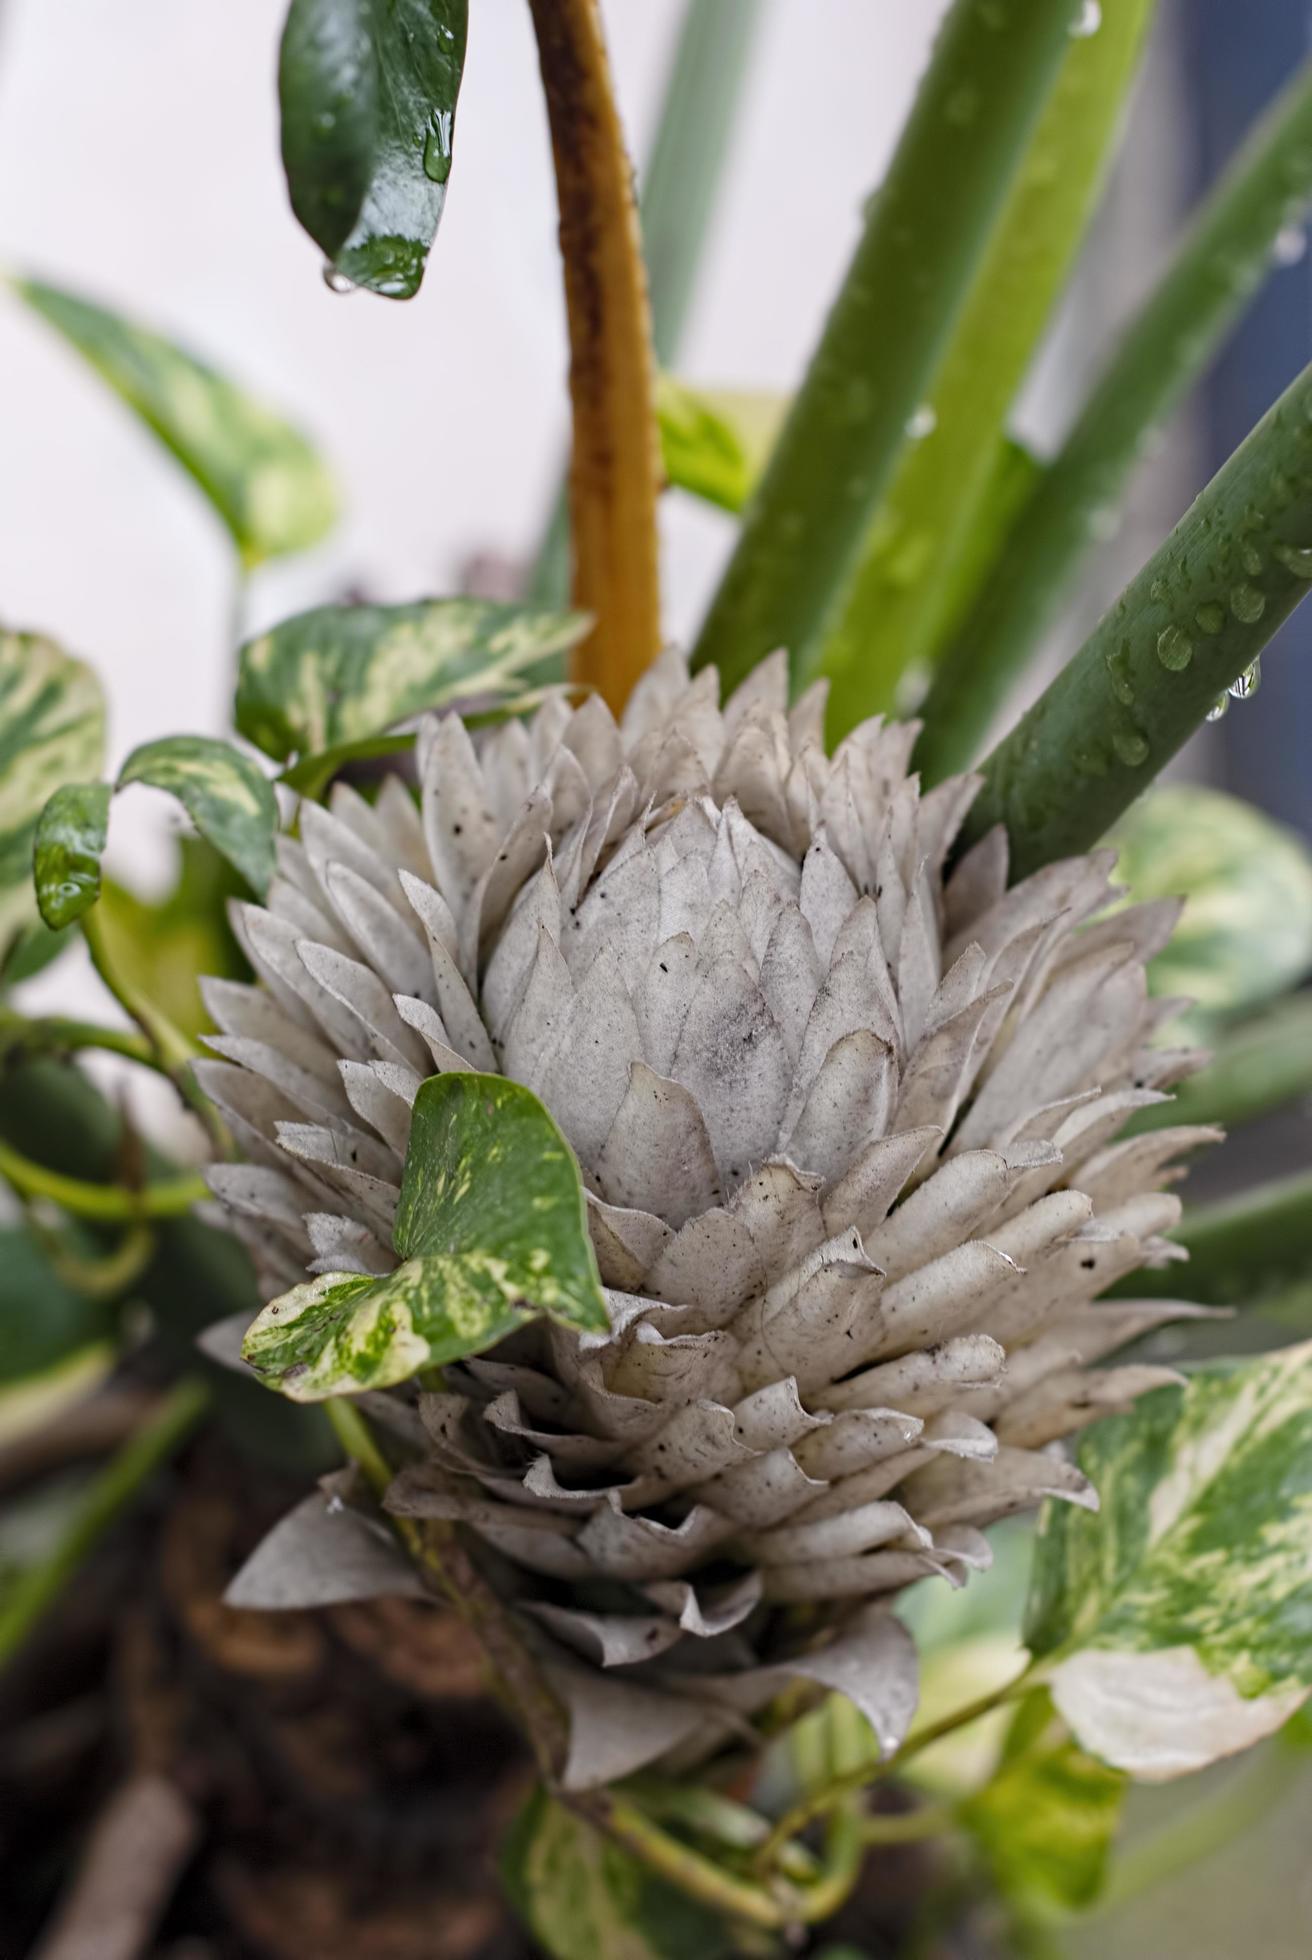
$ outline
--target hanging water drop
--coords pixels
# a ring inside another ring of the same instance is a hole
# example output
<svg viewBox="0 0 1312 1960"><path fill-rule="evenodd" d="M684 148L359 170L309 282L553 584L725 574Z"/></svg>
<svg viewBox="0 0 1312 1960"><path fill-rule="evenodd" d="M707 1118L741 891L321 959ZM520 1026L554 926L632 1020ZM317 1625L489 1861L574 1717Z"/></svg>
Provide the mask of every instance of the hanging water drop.
<svg viewBox="0 0 1312 1960"><path fill-rule="evenodd" d="M1219 696L1208 711L1205 718L1208 723L1215 723L1223 719L1229 709L1230 699L1228 693L1224 693Z"/></svg>
<svg viewBox="0 0 1312 1960"><path fill-rule="evenodd" d="M1275 236L1271 257L1277 266L1286 267L1296 264L1303 258L1307 249L1307 239L1304 231L1298 224L1291 224L1282 227Z"/></svg>
<svg viewBox="0 0 1312 1960"><path fill-rule="evenodd" d="M1282 565L1295 576L1302 579L1312 579L1312 547L1298 547L1279 542L1273 548L1275 556Z"/></svg>
<svg viewBox="0 0 1312 1960"><path fill-rule="evenodd" d="M1090 37L1097 33L1102 23L1102 7L1099 0L1084 0L1081 10L1070 30L1071 36L1078 39Z"/></svg>
<svg viewBox="0 0 1312 1960"><path fill-rule="evenodd" d="M452 111L438 111L433 114L430 128L425 138L422 155L422 165L425 175L436 184L444 184L449 177L451 164Z"/></svg>
<svg viewBox="0 0 1312 1960"><path fill-rule="evenodd" d="M340 296L349 294L357 290L355 283L330 262L325 262L322 268L323 282L330 292Z"/></svg>
<svg viewBox="0 0 1312 1960"><path fill-rule="evenodd" d="M1258 691L1261 681L1260 659L1255 659L1251 665L1228 686L1227 693L1230 698L1240 701L1249 699Z"/></svg>
<svg viewBox="0 0 1312 1960"><path fill-rule="evenodd" d="M1243 623L1252 624L1261 619L1265 609L1265 596L1259 588L1247 582L1240 582L1230 592L1230 608L1236 619Z"/></svg>
<svg viewBox="0 0 1312 1960"><path fill-rule="evenodd" d="M904 431L909 440L917 442L929 436L937 426L937 416L933 407L927 403L920 405L906 422Z"/></svg>
<svg viewBox="0 0 1312 1960"><path fill-rule="evenodd" d="M1177 625L1173 624L1166 627L1158 636L1156 650L1159 661L1168 671L1178 672L1187 668L1193 656L1193 642L1186 632Z"/></svg>

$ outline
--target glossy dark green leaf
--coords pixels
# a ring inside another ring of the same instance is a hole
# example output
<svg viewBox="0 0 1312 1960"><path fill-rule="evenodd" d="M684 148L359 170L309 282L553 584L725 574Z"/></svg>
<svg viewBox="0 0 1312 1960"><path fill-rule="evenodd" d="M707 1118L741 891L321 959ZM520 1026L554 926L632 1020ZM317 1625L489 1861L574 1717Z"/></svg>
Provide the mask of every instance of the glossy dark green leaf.
<svg viewBox="0 0 1312 1960"><path fill-rule="evenodd" d="M141 782L173 794L184 806L200 833L239 871L253 890L263 896L274 868L274 841L278 826L277 800L271 783L252 760L228 741L202 736L177 736L142 745L129 756L118 778L118 789Z"/></svg>
<svg viewBox="0 0 1312 1960"><path fill-rule="evenodd" d="M63 1280L31 1230L26 1226L0 1227L0 1384L5 1388L48 1375L93 1344L103 1344L110 1334L112 1322L108 1303L87 1298Z"/></svg>
<svg viewBox="0 0 1312 1960"><path fill-rule="evenodd" d="M277 412L168 339L73 294L36 281L18 281L17 292L68 341L150 429L193 479L224 523L247 566L315 544L330 530L337 516L336 494L328 470L307 439Z"/></svg>
<svg viewBox="0 0 1312 1960"><path fill-rule="evenodd" d="M390 297L409 298L417 291L444 205L466 40L467 0L291 0L281 46L279 70L283 160L294 214L325 254L335 279Z"/></svg>
<svg viewBox="0 0 1312 1960"><path fill-rule="evenodd" d="M542 1311L583 1331L604 1332L609 1323L588 1233L583 1191L576 1161L551 1117L530 1090L499 1076L447 1072L425 1081L416 1097L393 1239L404 1264L383 1278L331 1272L294 1288L266 1307L247 1332L242 1354L269 1383L299 1402L395 1384L428 1367L484 1350Z"/></svg>
<svg viewBox="0 0 1312 1960"><path fill-rule="evenodd" d="M1000 1893L1023 1916L1089 1907L1102 1889L1127 1786L1126 1776L1089 1755L1075 1742L1055 1711L1045 1689L1028 1694L1011 1721L997 1769L983 1788L960 1807L960 1821L979 1842Z"/></svg>
<svg viewBox="0 0 1312 1960"><path fill-rule="evenodd" d="M238 730L279 762L376 737L402 720L458 700L492 699L518 692L527 682L558 677L556 657L589 630L586 616L461 598L388 606L328 606L297 615L242 647L235 712Z"/></svg>
<svg viewBox="0 0 1312 1960"><path fill-rule="evenodd" d="M37 901L43 922L53 931L61 930L83 915L99 898L101 886L101 860L106 843L111 788L103 783L67 784L55 791L41 812L34 839L32 863Z"/></svg>
<svg viewBox="0 0 1312 1960"><path fill-rule="evenodd" d="M692 1900L655 1876L643 1863L537 1789L512 1825L502 1854L501 1875L510 1900L541 1949L553 1960L716 1960L734 1951L723 1925Z"/></svg>
<svg viewBox="0 0 1312 1960"><path fill-rule="evenodd" d="M0 632L0 956L36 922L37 903L33 888L33 845L38 819L49 798L61 785L96 774L101 766L104 742L104 706L100 685L91 669L39 635Z"/></svg>
<svg viewBox="0 0 1312 1960"><path fill-rule="evenodd" d="M1312 1685L1312 1343L1240 1363L1199 1369L1183 1387L1161 1389L1088 1432L1078 1456L1100 1497L1101 1510L1070 1517L1048 1504L1041 1517L1025 1638L1047 1665L1054 1702L1085 1749L1150 1781L1178 1775L1246 1747L1282 1725Z"/></svg>
<svg viewBox="0 0 1312 1960"><path fill-rule="evenodd" d="M1118 848L1117 876L1133 901L1179 895L1186 905L1168 945L1152 963L1148 973L1153 993L1186 996L1205 1013L1229 1013L1264 1002L1298 984L1312 966L1312 855L1300 837L1241 799L1201 786L1172 784L1152 789L1128 811L1108 840Z"/></svg>

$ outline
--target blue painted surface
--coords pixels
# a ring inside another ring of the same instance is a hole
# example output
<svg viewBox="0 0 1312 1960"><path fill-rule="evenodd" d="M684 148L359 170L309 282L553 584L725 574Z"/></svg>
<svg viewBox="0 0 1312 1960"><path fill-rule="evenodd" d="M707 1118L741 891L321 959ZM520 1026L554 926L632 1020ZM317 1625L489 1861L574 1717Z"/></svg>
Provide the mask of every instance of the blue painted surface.
<svg viewBox="0 0 1312 1960"><path fill-rule="evenodd" d="M1176 30L1189 85L1186 95L1194 124L1199 191L1214 178L1262 108L1312 50L1312 4L1307 0L1185 0L1177 9ZM1222 726L1223 777L1226 785L1312 837L1312 596L1273 640L1264 658L1262 688L1252 700L1234 705ZM1202 390L1202 411L1210 474L1238 444L1290 380L1312 359L1312 253L1310 249L1293 265L1276 269Z"/></svg>

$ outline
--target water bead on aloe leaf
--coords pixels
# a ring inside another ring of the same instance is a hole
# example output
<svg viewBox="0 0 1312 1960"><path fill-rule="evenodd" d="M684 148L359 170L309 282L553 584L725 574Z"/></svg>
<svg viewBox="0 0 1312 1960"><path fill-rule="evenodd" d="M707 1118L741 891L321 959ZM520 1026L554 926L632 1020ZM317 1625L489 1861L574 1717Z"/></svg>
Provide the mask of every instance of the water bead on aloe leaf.
<svg viewBox="0 0 1312 1960"><path fill-rule="evenodd" d="M1183 671L1190 663L1194 651L1192 639L1177 625L1173 624L1166 627L1158 636L1156 649L1158 658L1163 667L1173 672Z"/></svg>
<svg viewBox="0 0 1312 1960"><path fill-rule="evenodd" d="M1259 689L1261 678L1260 659L1255 659L1251 665L1229 685L1227 692L1230 698L1241 701L1251 698Z"/></svg>

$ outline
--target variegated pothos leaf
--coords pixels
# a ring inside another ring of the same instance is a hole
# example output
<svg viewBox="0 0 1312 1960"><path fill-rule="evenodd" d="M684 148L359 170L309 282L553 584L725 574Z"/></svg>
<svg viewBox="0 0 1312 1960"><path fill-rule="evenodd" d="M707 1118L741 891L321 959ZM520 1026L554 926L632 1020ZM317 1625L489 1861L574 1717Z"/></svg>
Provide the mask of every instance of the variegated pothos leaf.
<svg viewBox="0 0 1312 1960"><path fill-rule="evenodd" d="M1312 1342L1242 1363L1200 1369L1182 1388L1163 1388L1091 1430L1080 1452L1081 1464L1101 1495L1099 1515L1050 1504L1042 1515L1025 1638L1035 1654L1050 1661L1052 1698L1084 1747L1111 1763L1152 1781L1183 1773L1252 1743L1282 1724L1312 1685Z"/></svg>
<svg viewBox="0 0 1312 1960"><path fill-rule="evenodd" d="M23 633L0 634L0 953L33 922L37 911L32 882L32 850L38 818L52 792L69 781L95 775L101 765L105 734L103 694L92 670L43 637Z"/></svg>
<svg viewBox="0 0 1312 1960"><path fill-rule="evenodd" d="M558 679L555 658L588 631L588 617L458 597L389 606L324 606L293 617L245 645L241 651L235 714L238 731L279 762L375 736L409 717L471 697L497 699L541 679Z"/></svg>
<svg viewBox="0 0 1312 1960"><path fill-rule="evenodd" d="M243 1357L272 1385L301 1402L396 1384L420 1370L487 1349L527 1319L543 1311L584 1331L606 1332L608 1320L587 1228L583 1190L577 1164L553 1120L530 1090L500 1076L453 1072L429 1078L416 1096L393 1242L404 1263L384 1277L332 1272L295 1287L265 1307L245 1336Z"/></svg>
<svg viewBox="0 0 1312 1960"><path fill-rule="evenodd" d="M274 869L274 840L278 826L277 800L271 784L249 757L228 741L202 736L176 736L142 745L129 756L117 780L119 789L138 782L169 792L181 802L200 832L241 874L257 893L264 894Z"/></svg>

